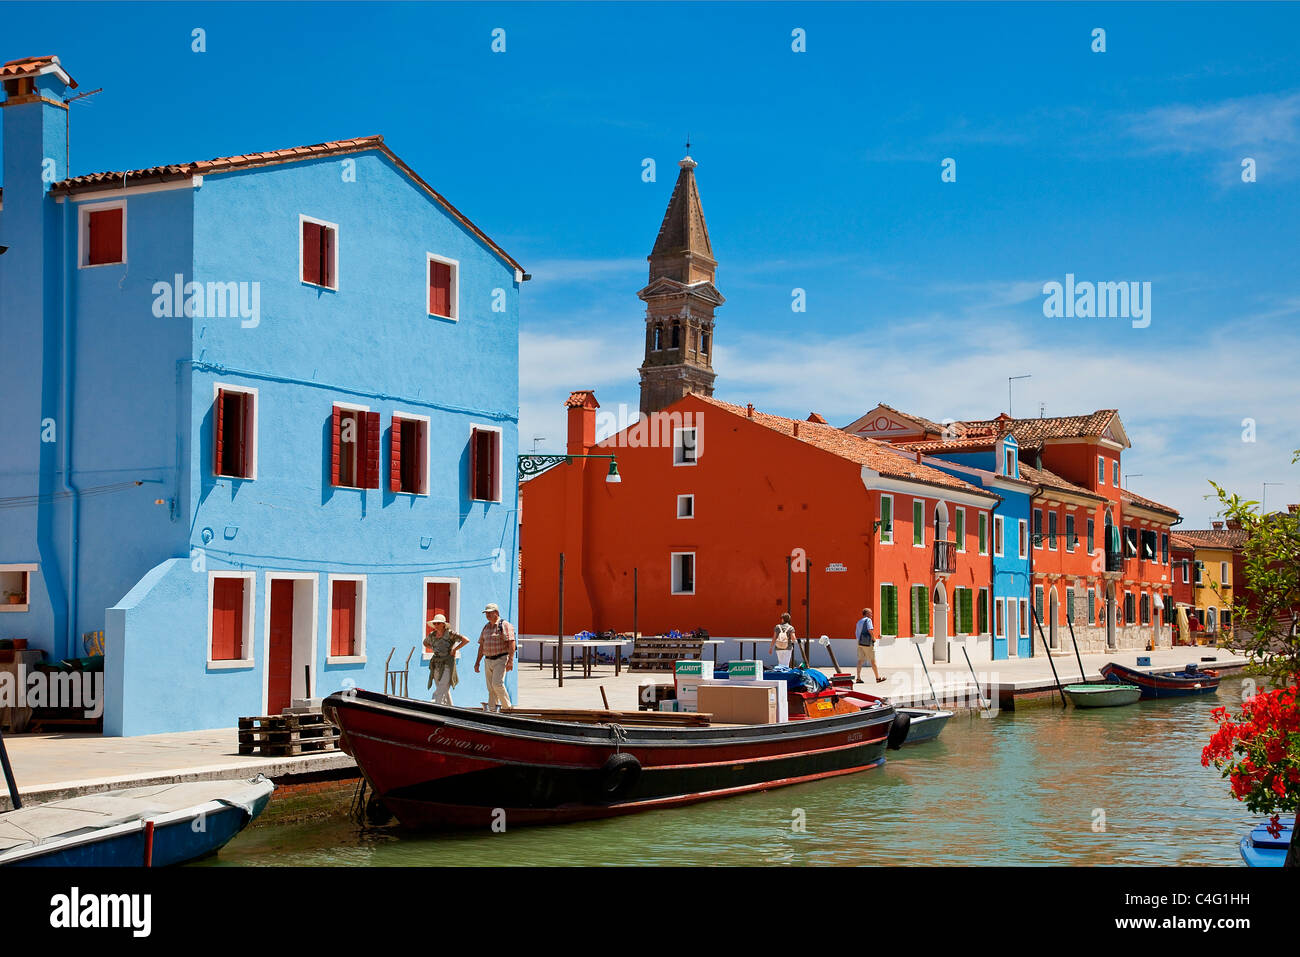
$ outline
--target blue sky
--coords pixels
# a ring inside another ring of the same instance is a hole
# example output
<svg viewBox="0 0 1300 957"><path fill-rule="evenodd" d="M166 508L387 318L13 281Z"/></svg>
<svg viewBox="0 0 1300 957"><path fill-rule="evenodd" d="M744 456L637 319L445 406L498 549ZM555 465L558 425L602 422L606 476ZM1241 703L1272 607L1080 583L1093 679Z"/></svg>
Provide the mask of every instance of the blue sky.
<svg viewBox="0 0 1300 957"><path fill-rule="evenodd" d="M688 131L726 303L719 311L714 359L719 397L801 417L814 410L843 425L879 401L935 418L989 418L1006 408L1007 375L1033 375L1016 385L1014 414L1070 414L1117 406L1135 446L1124 455L1134 490L1181 508L1191 528L1210 520L1209 477L1256 497L1267 480L1270 506L1300 500L1300 471L1289 461L1300 440L1295 352L1300 340L1300 60L1295 49L1300 11L1295 5L663 4L107 4L5 5L2 59L55 52L84 89L106 90L74 108L72 173L131 168L376 133L532 272L522 298L520 445L558 448L564 437L561 403L572 388L594 387L605 409L636 408L644 309L636 297ZM1042 285L1070 273L1080 280L1151 282L1151 326L1140 330L1123 319L1045 319ZM1242 158L1256 159L1258 181L1241 182ZM941 183L940 162L956 159L957 182ZM506 53L490 51L493 28L506 30ZM206 53L191 52L192 29L206 30ZM807 312L791 311L792 289L806 290ZM1106 29L1106 53L1089 49L1096 27ZM793 29L806 30L807 52L791 51ZM657 181L641 181L645 157L657 161ZM1245 418L1256 421L1256 442L1241 441Z"/></svg>

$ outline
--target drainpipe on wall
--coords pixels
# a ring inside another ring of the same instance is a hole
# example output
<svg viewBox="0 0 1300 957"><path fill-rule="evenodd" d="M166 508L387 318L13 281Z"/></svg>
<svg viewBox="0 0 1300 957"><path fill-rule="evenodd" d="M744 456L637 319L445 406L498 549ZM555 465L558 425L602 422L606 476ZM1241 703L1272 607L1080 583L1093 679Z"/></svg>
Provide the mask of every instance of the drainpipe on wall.
<svg viewBox="0 0 1300 957"><path fill-rule="evenodd" d="M74 367L70 301L71 295L71 279L68 264L69 220L73 203L69 193L64 198L64 211L60 241L62 272L61 308L62 320L63 379L61 393L62 412L60 425L63 435L61 484L70 498L68 576L68 585L65 596L66 606L65 645L63 657L73 657L77 630L79 551L79 515L80 509L79 490L71 478L72 460Z"/></svg>
<svg viewBox="0 0 1300 957"><path fill-rule="evenodd" d="M997 595L996 590L996 535L994 530L996 513L1002 502L997 500L990 510L990 535L993 540L990 543L990 596L989 607L991 640L990 649L992 661L996 642ZM1009 645L1010 623L1006 622L1006 636ZM1004 527L1003 545L1005 554L1006 544L1006 536ZM1009 646L1006 653L1009 659Z"/></svg>

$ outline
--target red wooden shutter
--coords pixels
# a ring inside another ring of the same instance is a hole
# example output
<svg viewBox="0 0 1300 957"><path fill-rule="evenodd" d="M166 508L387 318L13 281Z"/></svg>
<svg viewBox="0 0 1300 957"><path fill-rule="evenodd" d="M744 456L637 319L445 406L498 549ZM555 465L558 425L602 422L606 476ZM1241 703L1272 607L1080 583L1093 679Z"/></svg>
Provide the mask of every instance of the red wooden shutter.
<svg viewBox="0 0 1300 957"><path fill-rule="evenodd" d="M213 414L214 455L213 462L213 475L222 475L222 462L224 443L224 403L225 391L218 389Z"/></svg>
<svg viewBox="0 0 1300 957"><path fill-rule="evenodd" d="M486 432L489 453L488 458L489 465L486 480L485 499L495 501L497 497L496 491L498 477L500 473L500 456L501 452L500 441L501 434L496 432Z"/></svg>
<svg viewBox="0 0 1300 957"><path fill-rule="evenodd" d="M239 660L242 656L245 580L241 578L215 578L213 582L212 617L212 660Z"/></svg>
<svg viewBox="0 0 1300 957"><path fill-rule="evenodd" d="M380 459L381 427L380 414L376 412L365 412L365 417L364 470L365 480L362 488L380 489ZM358 462L359 468L362 462Z"/></svg>
<svg viewBox="0 0 1300 957"><path fill-rule="evenodd" d="M337 487L340 483L340 443L342 411L338 406L334 406L332 412L331 443L331 484Z"/></svg>
<svg viewBox="0 0 1300 957"><path fill-rule="evenodd" d="M355 624L357 585L356 581L335 581L332 585L330 647L330 655L334 657L351 656L355 654Z"/></svg>
<svg viewBox="0 0 1300 957"><path fill-rule="evenodd" d="M327 227L320 227L321 238L320 247L320 266L321 284L333 289L336 285L334 269L335 230Z"/></svg>
<svg viewBox="0 0 1300 957"><path fill-rule="evenodd" d="M415 430L415 466L412 472L416 477L416 487L415 491L423 493L428 491L427 477L425 473L428 457L426 445L427 441L426 430L428 426L420 423Z"/></svg>
<svg viewBox="0 0 1300 957"><path fill-rule="evenodd" d="M402 420L394 416L391 420L390 433L390 492L402 492Z"/></svg>
<svg viewBox="0 0 1300 957"><path fill-rule="evenodd" d="M451 265L430 259L429 268L429 313L449 317L451 313Z"/></svg>
<svg viewBox="0 0 1300 957"><path fill-rule="evenodd" d="M303 222L302 280L310 283L323 284L320 267L321 259L321 228L317 223Z"/></svg>
<svg viewBox="0 0 1300 957"><path fill-rule="evenodd" d="M88 215L88 264L92 265L122 262L122 207L92 212Z"/></svg>
<svg viewBox="0 0 1300 957"><path fill-rule="evenodd" d="M469 460L469 483L470 499L478 499L478 441L479 433L478 429L471 429Z"/></svg>
<svg viewBox="0 0 1300 957"><path fill-rule="evenodd" d="M230 438L234 443L235 454L231 474L240 477L246 477L248 473L248 453L247 434L249 418L248 395L243 393L234 393L230 396L233 400L234 417L231 426Z"/></svg>
<svg viewBox="0 0 1300 957"><path fill-rule="evenodd" d="M448 618L449 626L452 624L450 610L450 597L451 588L450 583L442 583L428 582L426 586L426 606L425 613L426 631L428 622L432 620L435 615L440 613Z"/></svg>

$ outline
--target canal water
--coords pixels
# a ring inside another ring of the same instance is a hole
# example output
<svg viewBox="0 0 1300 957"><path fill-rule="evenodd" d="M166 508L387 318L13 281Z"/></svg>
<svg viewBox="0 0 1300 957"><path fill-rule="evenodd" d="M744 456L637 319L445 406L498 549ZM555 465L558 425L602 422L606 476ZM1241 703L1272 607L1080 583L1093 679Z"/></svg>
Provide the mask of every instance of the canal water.
<svg viewBox="0 0 1300 957"><path fill-rule="evenodd" d="M889 864L1240 865L1237 840L1255 818L1233 799L1217 770L1200 766L1200 754L1213 729L1211 708L1239 704L1244 679L1228 678L1216 695L1190 699L1143 701L1131 707L1088 710L1037 705L984 718L977 713L955 715L938 741L889 753L885 766L856 775L687 807L594 822L493 833L412 835L389 829L361 828L344 818L301 824L255 827L239 836L211 863L221 865L382 866L475 865L838 865Z"/></svg>

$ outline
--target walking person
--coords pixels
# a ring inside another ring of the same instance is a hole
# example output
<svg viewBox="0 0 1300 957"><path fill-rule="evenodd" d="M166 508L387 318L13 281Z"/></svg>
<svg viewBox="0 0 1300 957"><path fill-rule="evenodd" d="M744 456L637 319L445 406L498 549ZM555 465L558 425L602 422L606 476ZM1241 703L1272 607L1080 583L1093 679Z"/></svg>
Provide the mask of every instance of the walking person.
<svg viewBox="0 0 1300 957"><path fill-rule="evenodd" d="M445 614L438 613L428 623L429 631L423 642L425 650L430 653L428 688L434 688L433 703L453 707L450 691L458 684L456 660L459 651L469 643L469 639L449 629Z"/></svg>
<svg viewBox="0 0 1300 957"><path fill-rule="evenodd" d="M775 626L773 637L770 643L768 653L775 653L779 667L787 668L791 666L794 643L796 639L795 631L790 622L790 613L782 613L780 622Z"/></svg>
<svg viewBox="0 0 1300 957"><path fill-rule="evenodd" d="M501 617L497 603L488 603L483 610L487 620L480 634L478 652L474 669L477 674L483 661L489 699L487 703L487 711L499 711L502 707L511 708L512 704L504 683L506 674L512 670L515 647L515 632L513 626Z"/></svg>
<svg viewBox="0 0 1300 957"><path fill-rule="evenodd" d="M862 617L855 625L855 636L857 640L857 666L855 683L862 683L861 671L864 664L869 664L877 683L886 680L878 673L875 657L874 645L875 639L871 608L863 608Z"/></svg>

